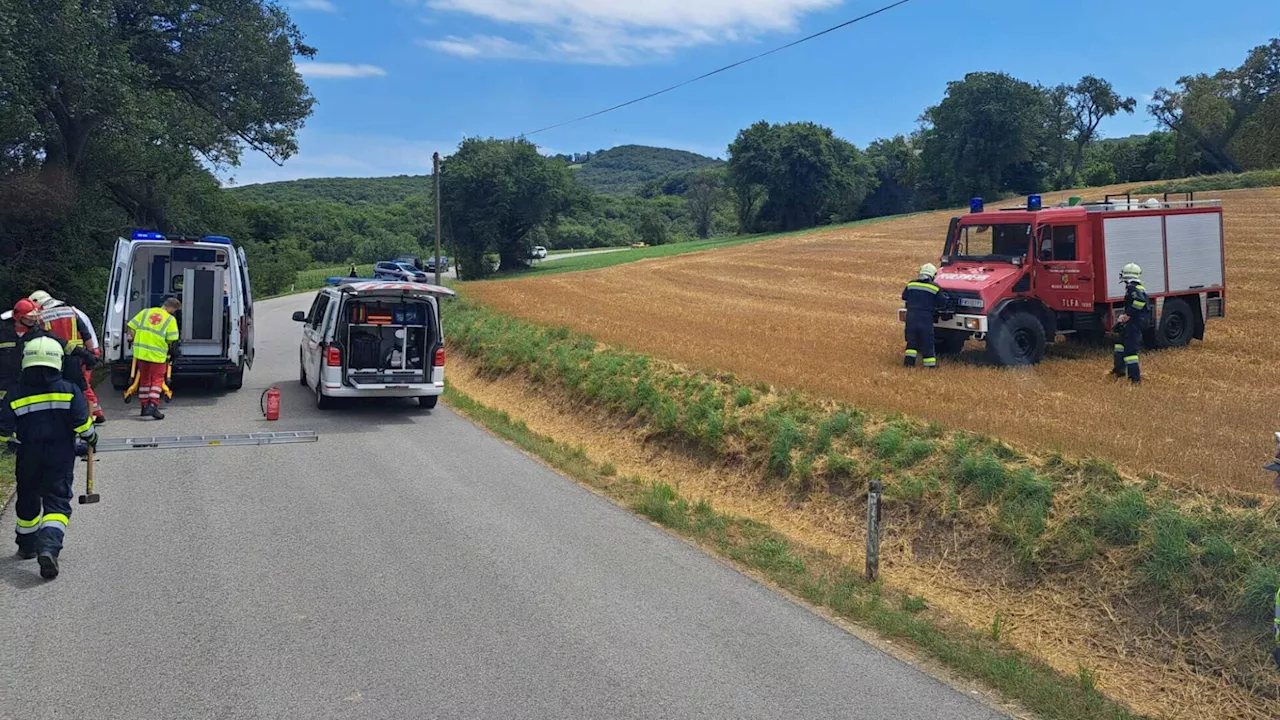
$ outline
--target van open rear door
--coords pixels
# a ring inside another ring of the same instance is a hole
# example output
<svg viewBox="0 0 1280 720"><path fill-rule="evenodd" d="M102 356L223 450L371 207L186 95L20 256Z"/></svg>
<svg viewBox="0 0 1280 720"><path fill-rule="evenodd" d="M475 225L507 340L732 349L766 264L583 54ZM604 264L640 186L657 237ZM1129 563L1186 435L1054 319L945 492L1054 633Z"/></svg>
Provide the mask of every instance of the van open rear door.
<svg viewBox="0 0 1280 720"><path fill-rule="evenodd" d="M104 310L102 346L103 360L109 362L123 362L125 355L124 327L130 318L126 318L129 296L129 287L131 279L130 264L134 248L134 241L121 238L117 240L113 258L112 269Z"/></svg>
<svg viewBox="0 0 1280 720"><path fill-rule="evenodd" d="M255 352L255 344L253 300L245 252L242 247L237 247L236 251L240 276L240 283L243 289L244 296L243 300L242 335L244 346L244 354L245 364L252 369Z"/></svg>

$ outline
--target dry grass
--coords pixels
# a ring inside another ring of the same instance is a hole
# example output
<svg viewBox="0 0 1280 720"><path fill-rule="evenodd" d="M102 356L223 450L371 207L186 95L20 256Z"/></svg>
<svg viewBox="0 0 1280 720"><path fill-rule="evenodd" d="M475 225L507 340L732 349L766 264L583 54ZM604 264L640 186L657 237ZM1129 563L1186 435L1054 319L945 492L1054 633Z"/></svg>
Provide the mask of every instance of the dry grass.
<svg viewBox="0 0 1280 720"><path fill-rule="evenodd" d="M989 629L999 614L1002 640L1072 677L1083 666L1096 674L1097 688L1146 715L1169 718L1234 718L1264 720L1280 716L1280 707L1266 691L1221 668L1247 666L1244 675L1267 683L1272 673L1255 643L1240 639L1249 632L1206 625L1191 633L1162 631L1155 608L1139 589L1129 586L1131 553L1121 550L1101 562L1118 566L1101 573L1097 564L1029 577L1014 570L985 534L956 519L924 520L927 512L913 513L899 503L891 503L885 521L882 574L887 585L923 599L928 606L978 632ZM690 501L709 500L717 509L768 524L794 542L824 551L854 566L861 565L865 513L859 499L816 490L802 503L782 486L762 484L758 471L737 462L718 461L655 438L651 429L599 407L578 403L519 372L499 377L478 373L473 360L459 353L450 372L453 385L491 408L509 413L535 432L587 450L592 461L611 464L619 475L669 483Z"/></svg>
<svg viewBox="0 0 1280 720"><path fill-rule="evenodd" d="M1159 473L1194 489L1228 485L1245 492L1264 492L1270 477L1259 468L1269 453L1280 404L1280 378L1273 363L1280 354L1273 281L1280 259L1280 188L1203 194L1225 200L1229 286L1227 319L1210 324L1205 341L1184 350L1145 354L1143 388L1134 389L1103 377L1110 367L1110 351L1059 344L1044 364L1031 369L1007 370L984 366L978 344L938 374L909 373L901 368L902 330L895 317L901 287L922 261L937 257L949 213L935 213L864 226L854 226L712 252L635 263L587 273L467 285L467 292L502 310L543 324L564 325L608 342L696 366L710 367L887 412L899 411L996 436L1030 449L1111 458L1133 474Z"/></svg>

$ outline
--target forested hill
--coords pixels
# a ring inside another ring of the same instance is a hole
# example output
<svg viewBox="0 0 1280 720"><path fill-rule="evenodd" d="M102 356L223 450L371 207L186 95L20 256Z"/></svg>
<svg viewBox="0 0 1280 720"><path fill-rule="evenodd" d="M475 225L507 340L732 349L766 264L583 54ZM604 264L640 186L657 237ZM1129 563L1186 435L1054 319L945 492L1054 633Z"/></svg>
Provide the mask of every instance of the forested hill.
<svg viewBox="0 0 1280 720"><path fill-rule="evenodd" d="M401 203L411 196L428 196L433 192L431 175L366 178L318 178L258 184L235 188L230 191L242 200L253 202L270 202L292 203L315 201L327 201L350 205L372 204L377 205L387 205Z"/></svg>
<svg viewBox="0 0 1280 720"><path fill-rule="evenodd" d="M556 158L569 164L580 182L598 193L613 195L634 195L648 182L664 178L672 174L722 165L722 161L686 151L630 145L597 152ZM246 201L292 203L316 201L326 201L349 205L387 205L401 203L411 196L430 197L433 191L431 175L361 178L320 178L249 185L230 190L239 198Z"/></svg>
<svg viewBox="0 0 1280 720"><path fill-rule="evenodd" d="M587 155L585 161L571 165L581 183L602 194L621 195L634 195L648 182L661 179L671 174L718 166L724 163L720 160L685 151L634 145L625 145Z"/></svg>

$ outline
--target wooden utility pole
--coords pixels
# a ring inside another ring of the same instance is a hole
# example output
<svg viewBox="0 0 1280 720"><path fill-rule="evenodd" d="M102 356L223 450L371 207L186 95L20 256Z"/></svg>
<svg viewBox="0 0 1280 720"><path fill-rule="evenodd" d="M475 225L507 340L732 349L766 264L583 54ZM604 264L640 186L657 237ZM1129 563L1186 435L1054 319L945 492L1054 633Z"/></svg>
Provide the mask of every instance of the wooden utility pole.
<svg viewBox="0 0 1280 720"><path fill-rule="evenodd" d="M433 175L435 187L435 283L438 287L441 283L441 202L440 157L437 151L433 156Z"/></svg>
<svg viewBox="0 0 1280 720"><path fill-rule="evenodd" d="M866 576L868 582L874 582L878 579L880 554L880 529L882 484L880 480L871 480L869 488L867 506Z"/></svg>

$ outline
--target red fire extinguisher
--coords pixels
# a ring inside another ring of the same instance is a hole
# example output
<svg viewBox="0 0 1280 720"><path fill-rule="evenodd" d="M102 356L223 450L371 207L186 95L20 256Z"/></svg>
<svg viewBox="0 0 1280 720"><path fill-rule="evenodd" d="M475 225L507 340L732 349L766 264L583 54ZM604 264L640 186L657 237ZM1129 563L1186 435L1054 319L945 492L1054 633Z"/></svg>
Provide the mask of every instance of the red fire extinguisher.
<svg viewBox="0 0 1280 720"><path fill-rule="evenodd" d="M267 389L260 398L260 407L264 415L268 421L275 421L279 419L280 409L280 392L278 388L274 386Z"/></svg>

